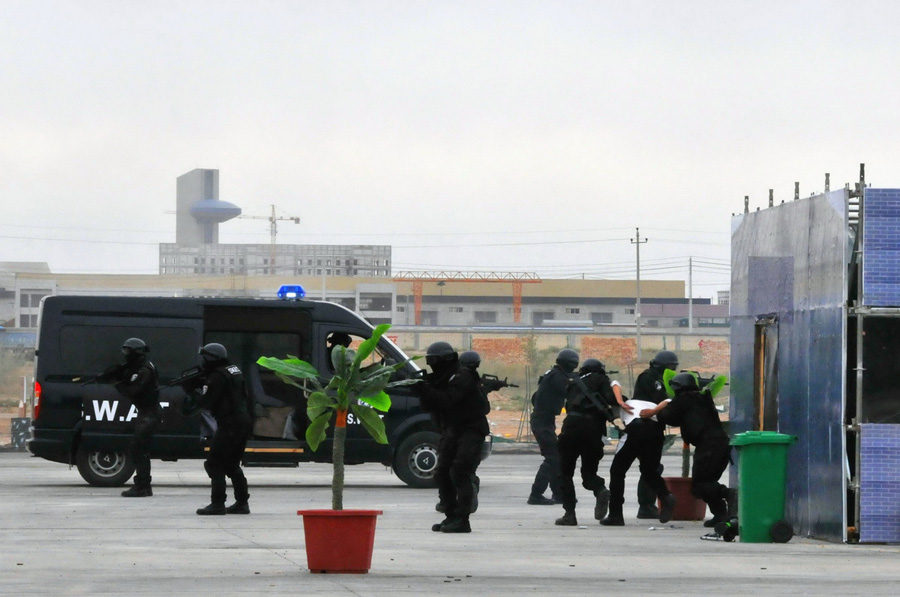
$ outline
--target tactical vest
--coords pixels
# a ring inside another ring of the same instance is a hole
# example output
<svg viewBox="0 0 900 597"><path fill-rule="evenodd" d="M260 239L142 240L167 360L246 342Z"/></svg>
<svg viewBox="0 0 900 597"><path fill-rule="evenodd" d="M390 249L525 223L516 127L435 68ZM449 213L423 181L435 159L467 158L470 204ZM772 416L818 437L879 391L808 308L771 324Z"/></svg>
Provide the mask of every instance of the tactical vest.
<svg viewBox="0 0 900 597"><path fill-rule="evenodd" d="M226 394L215 407L213 414L220 423L221 419L228 419L243 416L249 416L250 411L249 404L249 399L245 389L244 379L240 368L235 365L228 364L216 368L216 371L223 373L227 380L227 387Z"/></svg>

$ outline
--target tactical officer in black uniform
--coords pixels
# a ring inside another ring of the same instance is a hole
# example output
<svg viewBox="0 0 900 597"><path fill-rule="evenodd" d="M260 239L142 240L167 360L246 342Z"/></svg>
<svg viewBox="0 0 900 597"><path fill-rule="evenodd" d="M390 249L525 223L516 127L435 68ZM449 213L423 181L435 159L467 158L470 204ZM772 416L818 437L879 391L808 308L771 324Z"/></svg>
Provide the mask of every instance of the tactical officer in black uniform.
<svg viewBox="0 0 900 597"><path fill-rule="evenodd" d="M711 393L707 391L700 391L697 379L691 372L683 372L674 376L668 383L676 395L671 401L660 403L656 408L643 410L640 417L656 416L661 423L679 427L684 441L696 446L692 470L692 494L707 503L713 518L705 522L704 526L711 527L728 519L729 500L736 501L734 493L718 481L730 462L730 448L728 436L722 427Z"/></svg>
<svg viewBox="0 0 900 597"><path fill-rule="evenodd" d="M150 444L154 432L161 422L161 408L159 404L158 379L156 368L147 357L150 347L140 338L129 338L123 344L124 363L110 368L96 378L98 382L113 381L118 392L129 399L137 409L135 428L130 447L130 452L136 467L133 486L122 493L122 497L152 497L151 478Z"/></svg>
<svg viewBox="0 0 900 597"><path fill-rule="evenodd" d="M477 374L467 367L460 365L458 354L448 342L435 342L429 346L426 352L426 362L432 371L424 377L425 383L416 385L423 408L433 413L441 432L435 476L438 484L440 502L444 504L446 519L432 526L433 531L448 533L471 533L469 516L474 510L475 488L473 478L480 462L481 450L489 430L486 413L489 409L486 397L480 389Z"/></svg>
<svg viewBox="0 0 900 597"><path fill-rule="evenodd" d="M533 505L550 505L562 503L559 456L555 422L555 417L559 415L565 403L568 384L579 362L579 356L573 349L563 349L557 355L556 364L539 379L538 387L532 398L531 429L538 443L543 460L536 474L527 503ZM552 498L546 498L543 494L549 485Z"/></svg>
<svg viewBox="0 0 900 597"><path fill-rule="evenodd" d="M611 496L608 516L599 523L606 526L624 526L623 514L625 475L636 458L640 461L641 478L638 493L641 508L645 510L652 502L653 498L659 497L663 507L658 513L660 522L668 522L672 517L676 498L669 491L661 476L660 463L664 439L665 425L654 420L637 417L625 427L625 436L614 457L610 470L610 486ZM636 380L632 398L658 404L668 399L663 382L663 372L667 369L675 370L678 365L678 358L672 351L664 350L659 352L650 363L650 367L641 373Z"/></svg>
<svg viewBox="0 0 900 597"><path fill-rule="evenodd" d="M597 359L589 358L584 361L579 371L579 376L574 378L569 385L566 400L566 416L563 422L558 445L560 458L561 482L564 516L556 520L555 525L574 526L578 525L575 513L576 499L574 483L574 476L577 458L581 458L582 487L593 492L596 498L594 517L599 520L606 516L611 492L606 488L605 480L597 475L598 466L603 454L607 423L614 420L612 408L617 402L603 363Z"/></svg>
<svg viewBox="0 0 900 597"><path fill-rule="evenodd" d="M193 383L193 390L187 402L193 402L192 406L209 410L216 421L217 426L204 467L211 480L211 504L197 510L198 515L250 514L248 484L241 468L241 459L252 427L242 373L238 367L229 363L225 347L217 343L208 343L199 350L203 375ZM232 480L235 503L226 508L226 476Z"/></svg>
<svg viewBox="0 0 900 597"><path fill-rule="evenodd" d="M483 378L479 375L478 370L481 363L480 355L474 351L466 351L459 355L459 364L470 369L479 379L479 388L482 394L484 406L485 415L490 414L491 409L488 395L492 391L489 387L485 385ZM472 508L471 512L474 513L478 507L478 495L480 488L480 479L474 472L472 476L472 481L474 485L474 494ZM442 512L446 509L438 508L438 511Z"/></svg>

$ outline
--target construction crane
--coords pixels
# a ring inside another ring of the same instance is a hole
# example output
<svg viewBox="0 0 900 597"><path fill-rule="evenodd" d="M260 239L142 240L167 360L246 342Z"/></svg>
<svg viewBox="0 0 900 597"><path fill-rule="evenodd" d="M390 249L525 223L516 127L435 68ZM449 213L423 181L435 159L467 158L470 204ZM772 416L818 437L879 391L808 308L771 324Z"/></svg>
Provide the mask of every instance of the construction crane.
<svg viewBox="0 0 900 597"><path fill-rule="evenodd" d="M270 221L271 251L270 256L271 274L275 275L276 246L277 226L277 221L292 221L296 224L299 224L299 217L280 216L276 216L275 205L271 204L271 216L265 216L239 215L238 218L251 219L264 219Z"/></svg>

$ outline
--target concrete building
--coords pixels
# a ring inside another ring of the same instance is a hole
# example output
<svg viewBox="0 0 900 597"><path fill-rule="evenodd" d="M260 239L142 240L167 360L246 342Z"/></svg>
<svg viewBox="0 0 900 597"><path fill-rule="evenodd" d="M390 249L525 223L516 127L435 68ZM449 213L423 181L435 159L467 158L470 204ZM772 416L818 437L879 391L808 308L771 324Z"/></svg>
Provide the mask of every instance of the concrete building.
<svg viewBox="0 0 900 597"><path fill-rule="evenodd" d="M24 286L20 290L17 286L17 274L50 274L50 268L46 262L0 262L0 327L11 328L30 328L35 326L40 299L44 296L54 292L46 290L44 282L40 282L41 289Z"/></svg>

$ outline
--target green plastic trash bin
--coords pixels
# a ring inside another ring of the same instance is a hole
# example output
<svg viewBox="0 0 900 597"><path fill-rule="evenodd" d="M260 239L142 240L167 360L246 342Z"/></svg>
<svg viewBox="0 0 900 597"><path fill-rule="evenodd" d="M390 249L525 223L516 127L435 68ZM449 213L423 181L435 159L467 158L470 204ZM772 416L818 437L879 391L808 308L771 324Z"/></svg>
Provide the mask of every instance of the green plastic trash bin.
<svg viewBox="0 0 900 597"><path fill-rule="evenodd" d="M798 437L790 435L764 431L748 431L735 436L731 442L738 450L739 483L738 490L738 513L739 535L741 542L788 542L793 535L793 529L784 519L787 455L787 449Z"/></svg>

